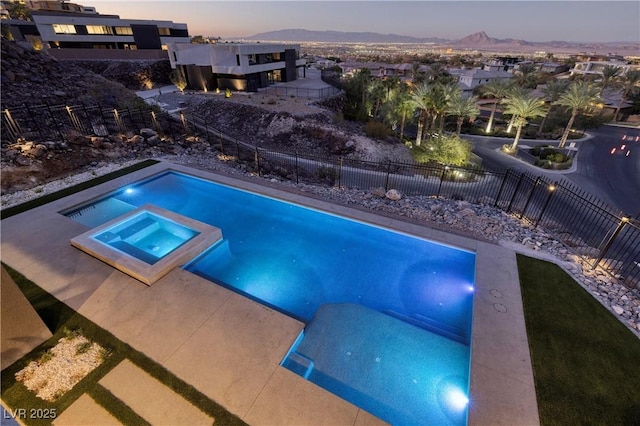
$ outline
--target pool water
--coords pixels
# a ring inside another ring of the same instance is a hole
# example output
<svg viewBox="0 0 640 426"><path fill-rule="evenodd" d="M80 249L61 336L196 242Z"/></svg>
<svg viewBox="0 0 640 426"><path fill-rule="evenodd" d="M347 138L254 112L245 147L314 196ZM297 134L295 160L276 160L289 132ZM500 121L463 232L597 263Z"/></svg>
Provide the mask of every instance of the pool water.
<svg viewBox="0 0 640 426"><path fill-rule="evenodd" d="M142 212L137 214L102 231L92 238L111 247L134 257L150 265L154 264L199 234L198 232L167 219L149 212Z"/></svg>
<svg viewBox="0 0 640 426"><path fill-rule="evenodd" d="M475 254L412 236L177 173L169 172L127 188L105 199L71 212L68 216L89 226L98 226L130 209L149 203L222 229L224 239L186 266L189 271L248 296L306 323L307 327L283 362L284 366L393 424L466 424Z"/></svg>

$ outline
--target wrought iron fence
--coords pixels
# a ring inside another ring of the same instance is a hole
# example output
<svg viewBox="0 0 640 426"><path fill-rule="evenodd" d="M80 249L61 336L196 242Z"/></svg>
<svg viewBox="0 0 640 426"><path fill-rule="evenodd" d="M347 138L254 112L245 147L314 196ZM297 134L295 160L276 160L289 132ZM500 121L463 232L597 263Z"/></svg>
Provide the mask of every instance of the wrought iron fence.
<svg viewBox="0 0 640 426"><path fill-rule="evenodd" d="M2 141L14 142L19 138L34 140L66 140L71 132L106 136L113 133L135 132L142 127L153 128L163 136L174 137L178 135L191 134L206 138L210 145L227 157L244 164L260 175L274 175L294 181L367 190L373 188L396 189L407 195L426 195L492 205L544 229L573 250L594 267L599 266L618 277L630 288L640 288L640 221L631 218L565 180L554 181L542 176L537 176L512 170L492 171L476 168L391 162L370 161L343 156L331 156L305 152L266 150L238 140L209 125L201 118L193 114L176 116L140 109L109 110L95 106L26 106L2 111Z"/></svg>
<svg viewBox="0 0 640 426"><path fill-rule="evenodd" d="M50 140L67 141L75 134L106 136L117 133L125 133L129 131L136 131L142 128L151 128L162 134L173 135L181 130L167 113L156 112L152 109L134 108L112 109L94 105L90 106L82 105L47 105L31 106L26 104L22 107L6 108L2 109L2 140L3 144L15 143L20 139L43 142Z"/></svg>

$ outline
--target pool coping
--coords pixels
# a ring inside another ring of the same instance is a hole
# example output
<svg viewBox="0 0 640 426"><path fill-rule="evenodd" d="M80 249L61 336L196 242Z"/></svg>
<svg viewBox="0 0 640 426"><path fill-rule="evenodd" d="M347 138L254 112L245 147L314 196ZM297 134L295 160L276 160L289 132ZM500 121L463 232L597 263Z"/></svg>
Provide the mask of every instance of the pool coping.
<svg viewBox="0 0 640 426"><path fill-rule="evenodd" d="M77 235L88 229L58 213L159 173L172 170L365 222L476 252L476 287L474 299L470 389L469 424L539 424L533 377L524 321L515 252L504 247L454 234L422 224L408 222L340 205L265 185L263 178L237 178L164 161L157 164L72 195L2 221L2 260L64 302L135 348L146 353L174 373L249 423L303 424L308 423L377 423L373 416L280 367L279 362L302 329L303 324L180 269L173 270L150 288L93 258L82 258L85 254L61 242L61 238ZM200 355L192 352L194 347L207 348L223 359L224 354L209 346L220 346L221 340L207 341L224 336L226 349L239 351L237 341L248 339L247 334L264 343L265 359L258 362L248 354L239 354L236 360L225 360L222 367L210 367ZM161 306L178 304L172 315L192 321L191 331L183 330L188 336L177 336L160 328L171 323L156 324ZM238 383L238 378L245 373L233 369L248 366L263 365L255 380ZM219 317L223 311L233 316L234 311L245 312L246 319L239 318L228 331L228 321ZM203 306L196 316L190 306L201 306L204 293L217 302L215 306ZM216 378L225 377L217 387L206 382L209 370L215 370ZM179 303L166 297L176 297L176 283L180 284Z"/></svg>

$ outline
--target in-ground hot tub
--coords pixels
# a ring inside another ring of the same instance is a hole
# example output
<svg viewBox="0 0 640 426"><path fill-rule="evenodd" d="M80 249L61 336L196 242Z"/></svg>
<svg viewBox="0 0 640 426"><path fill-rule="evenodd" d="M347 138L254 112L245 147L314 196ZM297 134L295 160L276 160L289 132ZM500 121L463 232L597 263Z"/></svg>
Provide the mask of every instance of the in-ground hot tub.
<svg viewBox="0 0 640 426"><path fill-rule="evenodd" d="M72 245L148 285L152 284L177 266L183 265L206 249L222 239L222 233L220 229L150 204L146 204L70 240Z"/></svg>

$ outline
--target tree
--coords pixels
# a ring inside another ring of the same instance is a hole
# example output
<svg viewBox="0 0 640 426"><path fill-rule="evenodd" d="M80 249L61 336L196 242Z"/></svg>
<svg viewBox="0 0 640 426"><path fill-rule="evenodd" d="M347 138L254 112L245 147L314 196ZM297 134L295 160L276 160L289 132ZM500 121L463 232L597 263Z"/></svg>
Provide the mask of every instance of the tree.
<svg viewBox="0 0 640 426"><path fill-rule="evenodd" d="M513 142L509 149L512 151L516 150L520 137L522 129L529 119L543 116L546 112L545 103L543 99L527 94L526 95L518 94L508 97L505 101L506 106L504 112L508 114L512 114L514 118L514 124L516 127L516 134Z"/></svg>
<svg viewBox="0 0 640 426"><path fill-rule="evenodd" d="M347 99L347 109L346 113L356 120L363 121L368 121L368 110L367 105L369 89L372 79L370 70L368 68L364 68L353 74L355 75L345 82L344 87Z"/></svg>
<svg viewBox="0 0 640 426"><path fill-rule="evenodd" d="M603 75L599 85L601 86L599 96L602 96L604 92L607 88L615 85L622 71L622 68L614 65L605 65L602 71Z"/></svg>
<svg viewBox="0 0 640 426"><path fill-rule="evenodd" d="M425 121L429 113L431 106L431 101L430 94L431 90L430 85L426 83L422 83L422 84L414 88L410 95L410 102L414 110L418 112L417 121L417 133L415 143L416 146L420 146L422 139Z"/></svg>
<svg viewBox="0 0 640 426"><path fill-rule="evenodd" d="M550 103L549 108L542 121L539 127L538 134L542 134L548 116L550 115L555 103L559 98L567 89L569 85L568 80L557 80L548 83L545 87L541 89L545 96L545 100Z"/></svg>
<svg viewBox="0 0 640 426"><path fill-rule="evenodd" d="M24 3L20 3L16 1L9 3L5 3L5 6L11 18L14 19L29 21L32 21L31 11Z"/></svg>
<svg viewBox="0 0 640 426"><path fill-rule="evenodd" d="M494 98L491 112L487 126L485 130L486 133L491 133L494 119L497 108L498 103L507 96L513 83L511 81L499 80L494 80L486 84L481 87L481 92L484 96L488 96Z"/></svg>
<svg viewBox="0 0 640 426"><path fill-rule="evenodd" d="M431 93L431 105L434 113L432 122L434 125L438 117L440 118L438 133L442 134L444 130L444 121L445 113L447 110L452 99L461 96L461 91L457 84L445 84L437 82L433 84L433 89Z"/></svg>
<svg viewBox="0 0 640 426"><path fill-rule="evenodd" d="M430 161L435 161L443 164L460 166L466 164L469 160L473 147L472 143L467 140L461 138L457 135L441 135L431 139L428 145L413 147L411 151L416 162L421 163L426 163Z"/></svg>
<svg viewBox="0 0 640 426"><path fill-rule="evenodd" d="M554 104L562 106L571 111L571 115L560 140L559 147L562 148L565 144L574 122L579 113L588 111L596 108L599 101L599 89L594 85L590 83L581 81L574 81L564 93L559 98Z"/></svg>
<svg viewBox="0 0 640 426"><path fill-rule="evenodd" d="M526 88L535 88L536 84L536 74L537 70L535 65L530 63L521 63L517 71L516 80L516 84L521 87Z"/></svg>
<svg viewBox="0 0 640 426"><path fill-rule="evenodd" d="M446 113L457 117L457 123L456 134L460 135L463 122L466 117L473 121L480 111L477 104L477 97L464 98L461 96L457 96L452 98L447 108Z"/></svg>
<svg viewBox="0 0 640 426"><path fill-rule="evenodd" d="M622 93L621 98L616 108L616 111L613 118L613 121L616 121L623 103L627 100L634 89L636 89L640 83L640 70L628 70L620 80L620 83L622 87Z"/></svg>

